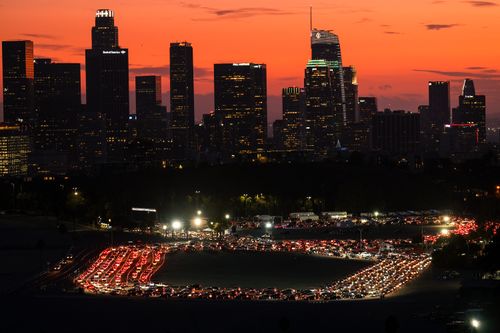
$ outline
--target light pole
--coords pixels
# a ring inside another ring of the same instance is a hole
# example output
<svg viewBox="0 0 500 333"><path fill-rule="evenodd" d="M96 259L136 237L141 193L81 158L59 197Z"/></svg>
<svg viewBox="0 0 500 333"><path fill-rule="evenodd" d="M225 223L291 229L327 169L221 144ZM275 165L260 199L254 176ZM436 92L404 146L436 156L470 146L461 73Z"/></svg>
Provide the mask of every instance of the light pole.
<svg viewBox="0 0 500 333"><path fill-rule="evenodd" d="M472 318L470 322L470 328L472 333L477 332L478 332L479 329L481 325L480 321L478 319Z"/></svg>
<svg viewBox="0 0 500 333"><path fill-rule="evenodd" d="M177 220L174 220L172 223L172 238L174 238L174 231L177 231L181 229L182 228L182 224L181 221Z"/></svg>
<svg viewBox="0 0 500 333"><path fill-rule="evenodd" d="M363 246L363 239L362 237L363 229L360 228L359 230L360 234L360 248L364 247Z"/></svg>

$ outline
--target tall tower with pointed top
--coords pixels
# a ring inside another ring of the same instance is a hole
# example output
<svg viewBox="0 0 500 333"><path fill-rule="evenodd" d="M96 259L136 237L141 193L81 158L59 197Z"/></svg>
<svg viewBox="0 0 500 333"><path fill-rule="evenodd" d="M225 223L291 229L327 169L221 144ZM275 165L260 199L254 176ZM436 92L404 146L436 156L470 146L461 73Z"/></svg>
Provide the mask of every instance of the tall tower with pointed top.
<svg viewBox="0 0 500 333"><path fill-rule="evenodd" d="M465 79L463 84L462 93L459 97L459 103L458 107L453 109L453 124L476 124L478 131L477 143L482 144L486 142L486 99L484 95L476 95L473 79Z"/></svg>
<svg viewBox="0 0 500 333"><path fill-rule="evenodd" d="M347 113L346 106L346 97L345 90L344 75L339 37L331 31L325 30L312 29L311 34L311 40L312 60L324 60L328 66L333 72L333 99L331 102L334 108L335 132L337 139L340 138L343 129L346 124Z"/></svg>

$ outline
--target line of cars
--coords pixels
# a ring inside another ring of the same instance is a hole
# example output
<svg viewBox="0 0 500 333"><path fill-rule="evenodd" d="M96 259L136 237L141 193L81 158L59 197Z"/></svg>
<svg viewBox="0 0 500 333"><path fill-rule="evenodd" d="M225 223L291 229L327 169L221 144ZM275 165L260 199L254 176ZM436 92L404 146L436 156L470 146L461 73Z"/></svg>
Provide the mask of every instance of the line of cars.
<svg viewBox="0 0 500 333"><path fill-rule="evenodd" d="M408 248L406 240L393 240L391 246L387 248L387 241L364 241L362 250L356 240L317 240L277 241L248 237L238 238L227 236L221 241L195 241L149 245L131 245L114 247L105 249L86 271L81 274L74 281L88 293L99 293L187 299L294 300L325 301L347 298L381 297L396 290L415 277L430 264L430 255L423 253L419 254ZM346 278L321 288L301 290L270 288L235 288L203 287L199 285L183 286L170 286L163 283L152 283L151 278L165 262L167 255L175 251L256 251L293 252L349 258L373 259L373 265ZM381 251L388 248L390 251Z"/></svg>

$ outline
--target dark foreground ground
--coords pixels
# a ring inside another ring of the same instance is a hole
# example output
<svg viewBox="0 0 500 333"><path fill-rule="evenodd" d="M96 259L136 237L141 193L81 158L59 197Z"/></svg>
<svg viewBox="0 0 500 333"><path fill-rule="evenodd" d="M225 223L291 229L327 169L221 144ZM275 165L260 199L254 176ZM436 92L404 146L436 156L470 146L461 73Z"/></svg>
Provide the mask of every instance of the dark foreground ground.
<svg viewBox="0 0 500 333"><path fill-rule="evenodd" d="M455 299L457 283L433 280L432 271L428 271L419 280L412 283L409 294L379 300L363 301L344 301L320 304L283 302L191 301L168 301L161 299L151 299L73 295L6 298L2 299L2 332L161 332L165 333L198 332L385 332L385 321L390 316L395 316L400 327L399 332L446 332L444 322L434 318L436 314L451 306ZM418 286L425 285L425 291Z"/></svg>
<svg viewBox="0 0 500 333"><path fill-rule="evenodd" d="M191 253L179 252L168 256L165 264L159 272L152 278L156 282L162 282L172 285L183 285L200 284L204 286L256 288L271 288L275 287L284 289L288 288L303 289L319 287L329 284L372 264L370 261L334 259L336 258L289 253L253 252L239 251L237 252L195 252Z"/></svg>

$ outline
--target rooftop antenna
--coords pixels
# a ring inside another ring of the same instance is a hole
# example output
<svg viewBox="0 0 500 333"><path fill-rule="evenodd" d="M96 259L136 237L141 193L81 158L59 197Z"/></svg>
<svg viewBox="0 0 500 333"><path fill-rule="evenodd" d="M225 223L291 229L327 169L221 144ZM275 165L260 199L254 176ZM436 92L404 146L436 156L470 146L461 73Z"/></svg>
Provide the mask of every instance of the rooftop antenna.
<svg viewBox="0 0 500 333"><path fill-rule="evenodd" d="M310 7L310 31L314 30L313 29L313 10L311 5Z"/></svg>

